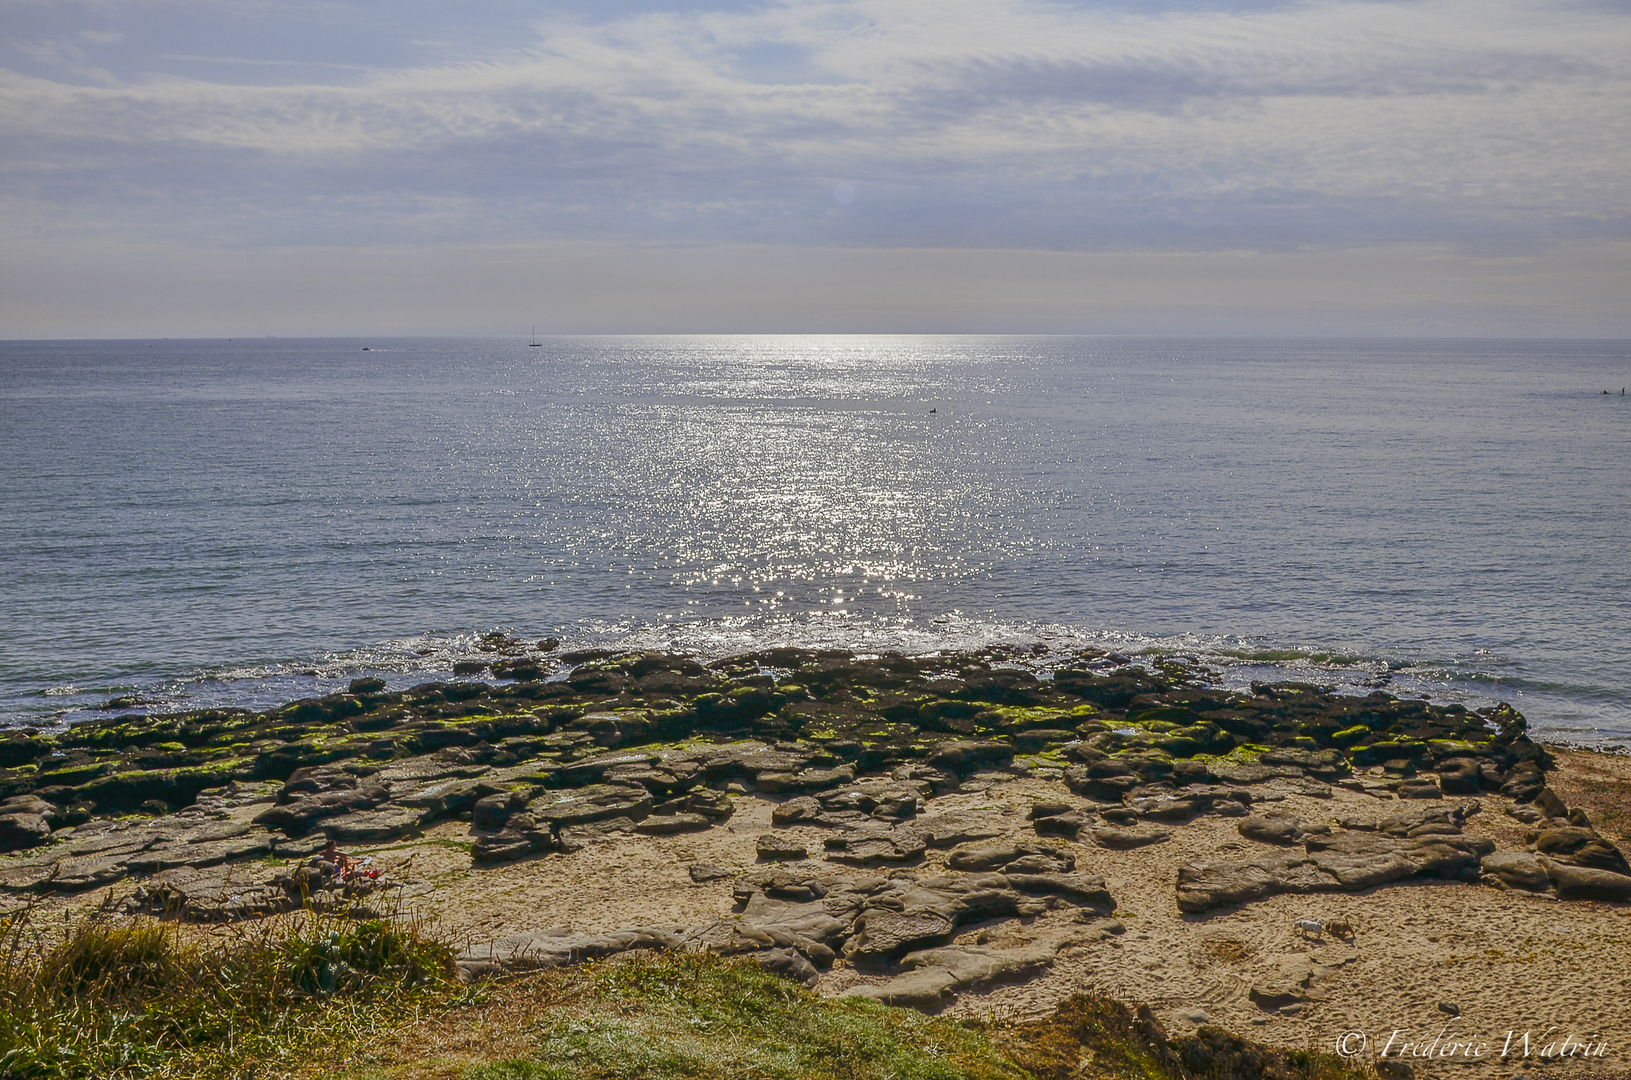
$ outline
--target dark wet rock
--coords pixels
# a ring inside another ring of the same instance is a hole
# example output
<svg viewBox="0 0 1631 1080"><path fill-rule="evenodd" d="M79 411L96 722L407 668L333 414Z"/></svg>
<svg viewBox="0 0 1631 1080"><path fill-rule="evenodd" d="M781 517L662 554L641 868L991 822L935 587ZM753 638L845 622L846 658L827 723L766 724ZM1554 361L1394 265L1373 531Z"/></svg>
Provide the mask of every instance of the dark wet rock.
<svg viewBox="0 0 1631 1080"><path fill-rule="evenodd" d="M536 680L555 670L557 664L553 661L531 657L521 657L494 662L491 669L494 677L511 680Z"/></svg>
<svg viewBox="0 0 1631 1080"><path fill-rule="evenodd" d="M791 838L772 833L759 835L756 842L756 850L759 859L769 861L789 861L802 860L808 858L808 850L804 845Z"/></svg>
<svg viewBox="0 0 1631 1080"><path fill-rule="evenodd" d="M50 753L51 747L47 741L27 736L13 736L0 739L0 769L9 769L28 764Z"/></svg>
<svg viewBox="0 0 1631 1080"><path fill-rule="evenodd" d="M1103 848L1114 850L1130 850L1162 842L1171 838L1171 833L1167 830L1155 827L1138 829L1108 827L1094 829L1091 834L1094 843Z"/></svg>

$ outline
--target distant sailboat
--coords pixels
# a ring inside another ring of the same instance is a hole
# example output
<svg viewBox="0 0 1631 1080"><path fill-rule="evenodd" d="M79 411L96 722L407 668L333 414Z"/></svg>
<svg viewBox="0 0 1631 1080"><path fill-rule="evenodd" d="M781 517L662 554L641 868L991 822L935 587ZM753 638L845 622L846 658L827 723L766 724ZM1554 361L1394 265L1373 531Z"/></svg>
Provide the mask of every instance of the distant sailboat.
<svg viewBox="0 0 1631 1080"><path fill-rule="evenodd" d="M529 341L529 347L541 347L542 344L536 340L536 329L535 324L532 327L532 332Z"/></svg>

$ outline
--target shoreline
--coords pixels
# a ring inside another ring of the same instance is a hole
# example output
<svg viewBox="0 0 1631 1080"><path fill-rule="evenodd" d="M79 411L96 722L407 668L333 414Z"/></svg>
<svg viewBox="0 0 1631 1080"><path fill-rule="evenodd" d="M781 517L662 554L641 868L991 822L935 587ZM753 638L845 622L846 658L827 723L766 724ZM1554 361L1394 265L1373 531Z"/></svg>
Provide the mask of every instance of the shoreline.
<svg viewBox="0 0 1631 1080"><path fill-rule="evenodd" d="M1127 655L1136 664L1158 663L1169 657L1208 673L1212 688L1244 691L1253 682L1307 682L1330 687L1338 694L1363 696L1373 690L1478 708L1507 703L1526 712L1561 717L1531 735L1556 745L1631 750L1631 723L1574 714L1588 706L1570 699L1550 700L1545 686L1505 680L1493 670L1462 668L1459 660L1419 661L1306 648L1254 647L1234 638L1154 637L1068 627L977 623L975 633L952 632L942 642L906 634L903 627L814 627L801 634L748 635L700 649L683 645L699 635L668 623L614 633L573 634L564 651L669 652L693 657L705 664L738 655L775 648L848 649L867 657L898 651L916 657L986 651L1005 654L1043 677L1084 650ZM176 715L214 708L264 711L296 699L342 692L352 678L382 678L396 691L427 681L493 681L488 667L495 660L493 640L506 641L505 651L526 640L495 632L398 638L292 660L259 660L197 668L91 691L69 683L13 693L8 702L15 711L0 720L0 736L29 727L53 733L90 721L157 714Z"/></svg>
<svg viewBox="0 0 1631 1080"><path fill-rule="evenodd" d="M1168 657L1146 666L1085 652L1044 681L995 652L922 658L776 649L704 664L668 653L549 656L533 647L502 660L507 682L429 684L401 693L358 679L345 692L257 714L224 710L79 725L53 740L0 740L2 796L54 817L41 844L0 858L0 887L11 906L107 910L218 926L300 908L396 905L433 919L462 944L461 967L472 977L657 947L747 956L829 995L857 995L957 1016L1041 1017L1077 988L1149 1004L1174 1032L1211 1022L1278 1046L1322 1046L1339 1034L1432 1015L1434 993L1452 993L1467 1022L1496 1023L1513 962L1489 954L1508 940L1536 940L1526 972L1546 972L1546 990L1507 1019L1544 1025L1548 1009L1601 1028L1623 1068L1631 1011L1592 992L1631 931L1631 874L1622 848L1631 815L1631 754L1535 743L1511 709L1468 710L1379 693L1356 699L1289 682L1238 694L1201 686L1193 669ZM381 872L378 879L335 882L306 864L328 838ZM1312 937L1293 928L1299 917L1322 923Z"/></svg>

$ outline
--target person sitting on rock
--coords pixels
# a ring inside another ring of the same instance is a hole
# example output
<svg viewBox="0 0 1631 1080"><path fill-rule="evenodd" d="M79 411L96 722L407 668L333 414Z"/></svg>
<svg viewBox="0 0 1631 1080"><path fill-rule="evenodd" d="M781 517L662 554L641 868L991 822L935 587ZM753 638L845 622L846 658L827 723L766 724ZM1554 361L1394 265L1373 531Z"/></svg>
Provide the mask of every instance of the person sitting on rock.
<svg viewBox="0 0 1631 1080"><path fill-rule="evenodd" d="M334 879L343 881L349 878L355 869L355 861L349 856L339 850L335 840L330 839L319 854L318 858Z"/></svg>

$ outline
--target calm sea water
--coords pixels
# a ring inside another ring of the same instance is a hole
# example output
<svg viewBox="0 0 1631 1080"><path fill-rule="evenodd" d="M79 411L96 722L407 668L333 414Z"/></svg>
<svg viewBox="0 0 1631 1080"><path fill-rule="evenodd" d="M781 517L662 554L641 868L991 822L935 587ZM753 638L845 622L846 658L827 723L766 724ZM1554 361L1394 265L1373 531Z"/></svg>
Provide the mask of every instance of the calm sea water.
<svg viewBox="0 0 1631 1080"><path fill-rule="evenodd" d="M840 643L864 651L1041 643L1050 655L1089 645L1180 650L1212 663L1226 685L1279 676L1469 701L1511 700L1551 737L1631 744L1631 396L1631 342L1258 341L788 336L501 340L255 340L0 344L0 719L11 724L59 725L130 692L176 709L221 703L260 706L328 689L363 671L404 686L446 671L486 631L721 653L780 643Z"/></svg>

